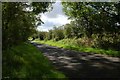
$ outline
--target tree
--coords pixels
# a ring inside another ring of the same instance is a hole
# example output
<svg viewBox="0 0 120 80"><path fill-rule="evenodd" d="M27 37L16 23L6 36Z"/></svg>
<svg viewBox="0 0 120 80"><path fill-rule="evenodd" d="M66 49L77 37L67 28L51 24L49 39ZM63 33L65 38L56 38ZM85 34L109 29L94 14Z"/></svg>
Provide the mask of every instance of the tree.
<svg viewBox="0 0 120 80"><path fill-rule="evenodd" d="M92 30L90 29L92 29L90 25L89 26L90 18L91 16L89 15L93 14L94 11L95 10L91 8L91 7L87 5L89 3L84 3L78 2L76 3L77 2L73 3L66 2L68 3L64 2L62 3L64 8L63 9L66 14L67 15L71 18L69 19L72 19L76 21L76 22L80 21L81 22L76 24L80 26L81 26L81 27L88 37L91 37L92 34Z"/></svg>
<svg viewBox="0 0 120 80"><path fill-rule="evenodd" d="M64 38L63 30L62 26L56 27L56 25L53 29L53 35L52 35L54 40L56 41L60 40Z"/></svg>
<svg viewBox="0 0 120 80"><path fill-rule="evenodd" d="M110 32L108 33L112 32L113 33L116 29L115 30L116 26L114 26L116 22L115 23L115 19L113 22L113 14L114 16L117 12L117 9L114 4L116 3L98 3L92 2L94 3L81 2L69 3L64 2L62 3L64 8L63 9L66 14L67 15L71 18L69 19L72 19L76 21L76 22L80 22L77 24L82 28L84 32L87 36L87 37L91 37L93 35L91 34L98 33L100 34L104 32Z"/></svg>
<svg viewBox="0 0 120 80"><path fill-rule="evenodd" d="M2 26L3 38L2 36L3 42L3 49L5 49L11 46L16 45L27 40L28 37L33 34L36 30L36 22L39 21L39 23L42 23L41 19L36 16L40 13L43 13L49 10L48 9L48 8L51 3L44 2L36 3L38 2L33 3L30 5L27 3L22 3L14 2L8 3L10 2L4 2L6 3L2 3L2 24L3 28ZM29 8L29 10L26 9Z"/></svg>
<svg viewBox="0 0 120 80"><path fill-rule="evenodd" d="M53 31L52 30L48 30L50 31L47 33L47 40L51 40L52 38Z"/></svg>
<svg viewBox="0 0 120 80"><path fill-rule="evenodd" d="M93 38L98 38L99 40L96 40L100 43L98 44L107 45L108 45L107 48L111 45L111 46L115 45L116 47L120 42L119 35L118 35L120 32L120 16L119 18L120 14L120 2L108 2L110 3L104 2L98 2L100 3L94 2L76 2L72 3L68 2L63 2L62 5L63 5L63 9L65 13L65 14L69 16L69 19L73 19L71 20L75 21L75 25L78 26L79 26L80 32L80 33L84 33L89 39L92 39L92 34L97 35L97 36ZM105 41L105 43L103 44L102 43ZM100 42L98 41L100 40Z"/></svg>
<svg viewBox="0 0 120 80"><path fill-rule="evenodd" d="M67 24L65 25L64 26L64 32L65 38L71 38L72 36L72 29L70 25L71 24Z"/></svg>
<svg viewBox="0 0 120 80"><path fill-rule="evenodd" d="M47 37L47 33L49 32L41 31L39 33L38 31L39 37L40 40L45 40Z"/></svg>

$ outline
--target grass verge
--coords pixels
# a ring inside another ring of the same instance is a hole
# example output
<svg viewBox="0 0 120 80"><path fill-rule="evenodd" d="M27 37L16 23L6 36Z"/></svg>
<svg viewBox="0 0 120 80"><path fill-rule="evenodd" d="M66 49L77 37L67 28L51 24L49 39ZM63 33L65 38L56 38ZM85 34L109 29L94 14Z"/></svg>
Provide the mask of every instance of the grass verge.
<svg viewBox="0 0 120 80"><path fill-rule="evenodd" d="M77 51L84 52L96 53L103 54L111 56L120 57L120 51L108 50L101 49L97 48L94 48L82 46L76 46L75 44L71 44L70 42L65 43L67 42L64 42L64 40L56 41L51 40L45 41L41 40L43 41L36 39L37 40L32 41L37 43L48 44L49 45L58 47L68 49Z"/></svg>
<svg viewBox="0 0 120 80"><path fill-rule="evenodd" d="M50 78L66 78L65 75L60 72L55 70L54 68L50 63L47 58L43 56L43 55L37 48L32 45L28 43L24 43L18 46L12 47L11 48L4 51L3 52L3 65L2 63L3 69L3 76L1 77L6 78L29 78L29 80L32 79L32 80L41 79L41 80L44 79L46 80Z"/></svg>

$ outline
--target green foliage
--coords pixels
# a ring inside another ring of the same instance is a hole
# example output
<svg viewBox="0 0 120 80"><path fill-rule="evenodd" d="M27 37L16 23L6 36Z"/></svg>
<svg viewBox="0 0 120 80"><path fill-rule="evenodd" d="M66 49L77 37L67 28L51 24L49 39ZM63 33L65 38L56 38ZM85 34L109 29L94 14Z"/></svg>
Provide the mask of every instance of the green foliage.
<svg viewBox="0 0 120 80"><path fill-rule="evenodd" d="M64 38L63 30L61 26L60 27L56 28L58 27L54 27L53 33L53 37L55 41L56 41L60 40Z"/></svg>
<svg viewBox="0 0 120 80"><path fill-rule="evenodd" d="M52 39L53 31L51 30L50 29L46 36L47 41L48 40Z"/></svg>
<svg viewBox="0 0 120 80"><path fill-rule="evenodd" d="M49 40L58 41L63 39L63 41L65 45L68 42L64 39L67 39L69 43L69 45L83 46L97 48L99 48L107 50L112 49L110 50L115 50L119 51L120 47L120 12L120 5L119 7L120 2L112 2L108 3L102 2L98 3L94 2L73 2L75 3L67 2L62 2L63 8L63 10L67 16L68 16L71 21L70 23L62 26L56 27L48 32L47 31L47 36L45 35L43 36L46 36L46 40Z"/></svg>
<svg viewBox="0 0 120 80"><path fill-rule="evenodd" d="M65 38L71 38L72 36L72 28L70 24L66 24L64 27L64 32Z"/></svg>
<svg viewBox="0 0 120 80"><path fill-rule="evenodd" d="M87 37L91 38L92 34L101 34L105 33L110 34L119 33L120 31L119 25L115 25L117 24L120 24L119 19L118 19L119 17L118 14L119 16L119 12L118 9L120 8L119 3L103 3L105 2L98 3L94 2L90 3L91 2L87 3L89 2L76 2L74 3L66 2L61 3L63 4L63 9L66 15L67 15L71 18L69 19L73 19L80 28L83 33L84 31L84 33ZM114 20L116 19L117 16L118 18L117 17L118 20Z"/></svg>
<svg viewBox="0 0 120 80"><path fill-rule="evenodd" d="M57 78L65 78L65 76L61 73L55 70L46 57L44 57L42 53L36 48L32 45L28 43L22 43L22 44L18 46L12 47L11 48L4 51L3 52L3 62L2 67L3 65L2 69L3 67L3 78L23 78L28 79L26 78L35 79L42 79Z"/></svg>
<svg viewBox="0 0 120 80"><path fill-rule="evenodd" d="M36 22L41 23L42 23L41 19L35 15L38 15L40 13L45 12L49 9L47 9L50 3L33 3L30 5L26 3L22 3L12 2L8 3L10 2L5 2L3 3L2 4L2 24L3 28L2 26L3 38L2 36L3 42L3 49L5 49L14 45L16 45L27 40L27 38L33 34L36 30ZM29 10L26 9L30 8L29 9Z"/></svg>
<svg viewBox="0 0 120 80"><path fill-rule="evenodd" d="M98 48L108 49L119 50L120 48L119 43L120 45L120 35L119 37L120 31L120 10L119 12L120 7L120 5L119 7L120 2L116 2L106 3L102 2L98 3L94 2L77 2L73 3L67 2L63 2L62 5L63 5L63 9L65 13L65 14L69 16L69 18L73 20L69 25L69 32L68 30L69 36L72 32L71 38L73 36L79 38L81 38L88 37L87 42L85 40L85 43L88 43L88 46L92 46ZM67 23L66 27L68 25ZM67 31L67 29L64 30ZM92 36L94 35L95 37ZM82 43L84 42L79 42Z"/></svg>
<svg viewBox="0 0 120 80"><path fill-rule="evenodd" d="M38 32L38 38L41 40L45 40L46 38L47 32Z"/></svg>
<svg viewBox="0 0 120 80"><path fill-rule="evenodd" d="M58 27L54 27L54 29L53 30L49 30L49 32L43 32L45 31L41 32L38 32L40 40L48 40L52 39L56 41L63 39L64 39L64 32L62 27L60 26Z"/></svg>
<svg viewBox="0 0 120 80"><path fill-rule="evenodd" d="M67 37L65 38L74 38L74 37L78 38L82 37L83 33L82 30L82 26L81 28L78 24L77 26L77 22L75 21L71 21L70 24L68 24L64 25L64 33L66 34L63 34Z"/></svg>
<svg viewBox="0 0 120 80"><path fill-rule="evenodd" d="M112 49L112 50L118 50L119 51L120 50L120 38L119 37L120 37L120 35L116 34L116 35L113 35L113 34L104 34L104 35L100 36L100 38L99 37L94 39L93 43L94 43L94 46L98 48L103 48L103 49ZM117 35L117 36L116 35Z"/></svg>
<svg viewBox="0 0 120 80"><path fill-rule="evenodd" d="M77 51L84 52L96 53L103 54L107 55L112 56L120 57L120 51L110 50L111 49L107 50L106 50L98 48L93 48L80 45L78 45L74 42L76 42L76 39L71 40L73 39L69 40L71 39L62 39L64 40L56 41L51 41L53 40L46 41L34 40L34 42L39 43L47 44L53 46L59 47L63 48Z"/></svg>

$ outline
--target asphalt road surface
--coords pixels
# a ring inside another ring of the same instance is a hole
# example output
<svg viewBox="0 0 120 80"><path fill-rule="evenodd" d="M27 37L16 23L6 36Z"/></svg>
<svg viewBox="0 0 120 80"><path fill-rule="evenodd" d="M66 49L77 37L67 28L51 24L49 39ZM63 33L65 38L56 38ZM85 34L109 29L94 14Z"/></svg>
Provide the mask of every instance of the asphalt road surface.
<svg viewBox="0 0 120 80"><path fill-rule="evenodd" d="M110 57L106 55L90 53L76 52L78 51L69 50L61 48L59 48L43 44L31 43L35 46L49 59L54 67L58 70L64 73L69 79L76 78L119 78L120 80L120 58L116 57Z"/></svg>

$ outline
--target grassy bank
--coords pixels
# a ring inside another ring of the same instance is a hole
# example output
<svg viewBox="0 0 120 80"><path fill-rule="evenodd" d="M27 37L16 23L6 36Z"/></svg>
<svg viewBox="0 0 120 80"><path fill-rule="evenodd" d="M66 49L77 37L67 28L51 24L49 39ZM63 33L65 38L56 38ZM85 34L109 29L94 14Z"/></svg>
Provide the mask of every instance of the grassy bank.
<svg viewBox="0 0 120 80"><path fill-rule="evenodd" d="M37 48L32 45L28 43L24 43L18 46L13 47L7 50L3 51L3 65L2 63L3 71L3 78L29 78L33 80L33 79L35 80L36 78L40 79L39 78L47 80L49 78L65 78L65 74L64 76L61 72L56 71L52 65L50 63L47 58L43 56L43 55Z"/></svg>
<svg viewBox="0 0 120 80"><path fill-rule="evenodd" d="M113 56L120 57L120 51L108 50L101 49L89 47L81 46L79 45L78 47L76 44L70 43L73 41L68 42L67 39L65 39L58 41L49 40L47 41L41 41L37 39L35 40L34 41L34 42L39 43L47 44L53 46L55 46L63 48L77 51L84 52L96 53L110 55L108 56Z"/></svg>

